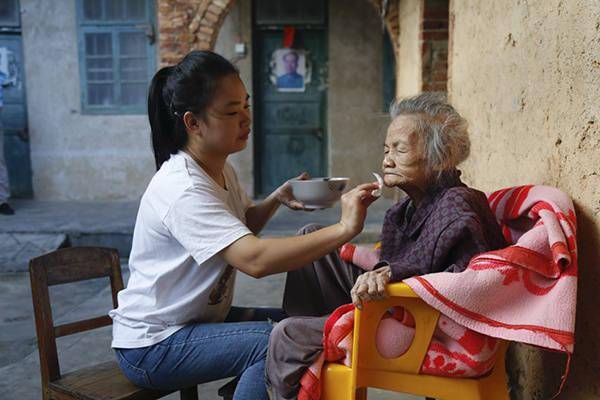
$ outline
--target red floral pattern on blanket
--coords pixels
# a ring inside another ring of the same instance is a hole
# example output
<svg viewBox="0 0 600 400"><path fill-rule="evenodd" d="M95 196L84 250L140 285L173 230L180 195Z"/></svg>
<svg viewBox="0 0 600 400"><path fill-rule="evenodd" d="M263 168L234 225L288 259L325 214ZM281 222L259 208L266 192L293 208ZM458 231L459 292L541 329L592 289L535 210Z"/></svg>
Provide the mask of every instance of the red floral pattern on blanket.
<svg viewBox="0 0 600 400"><path fill-rule="evenodd" d="M512 245L500 250L487 252L473 258L465 271L455 275L443 273L414 277L405 281L423 300L453 320L465 327L490 336L525 343L573 354L577 283L577 273L576 218L572 202L565 194L555 188L530 185L500 190L488 196L490 206L501 226L504 236ZM468 288L458 283L473 282Z"/></svg>
<svg viewBox="0 0 600 400"><path fill-rule="evenodd" d="M556 188L528 185L500 190L488 196L490 206L500 224L505 238L512 245L502 250L487 252L473 258L464 272L458 273L443 272L410 278L405 281L425 302L442 313L421 369L422 374L465 377L482 375L493 366L498 344L497 338L530 344L567 353L570 357L574 348L574 336L577 282L576 216L570 198ZM324 334L324 353L308 370L301 381L300 400L316 400L320 398L320 372L324 361L340 362L350 366L353 328L353 308L347 304L335 311L327 321ZM401 309L396 309L382 322L378 334L378 350L383 353L399 355L410 346L414 333L414 325ZM386 347L385 341L395 343ZM569 363L563 379L564 386ZM389 340L390 335L396 335L393 341Z"/></svg>

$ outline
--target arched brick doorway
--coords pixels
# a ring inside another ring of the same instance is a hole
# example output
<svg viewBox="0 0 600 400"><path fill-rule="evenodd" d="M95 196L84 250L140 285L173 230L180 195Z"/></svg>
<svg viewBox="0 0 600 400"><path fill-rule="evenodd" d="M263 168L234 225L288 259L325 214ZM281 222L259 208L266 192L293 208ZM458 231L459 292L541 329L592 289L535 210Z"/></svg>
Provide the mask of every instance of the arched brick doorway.
<svg viewBox="0 0 600 400"><path fill-rule="evenodd" d="M169 65L178 62L184 55L193 50L213 49L225 17L236 0L159 0L159 36L160 58L161 65ZM383 3L388 3L385 15L385 24L390 34L396 55L398 51L398 35L399 31L398 12L398 1L367 0L381 13Z"/></svg>

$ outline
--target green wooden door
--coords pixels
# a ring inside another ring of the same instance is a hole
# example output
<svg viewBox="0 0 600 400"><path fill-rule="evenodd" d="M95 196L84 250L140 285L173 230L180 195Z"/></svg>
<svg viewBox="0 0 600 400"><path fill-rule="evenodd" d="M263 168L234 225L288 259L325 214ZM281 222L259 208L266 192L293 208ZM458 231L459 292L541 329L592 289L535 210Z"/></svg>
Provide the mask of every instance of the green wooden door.
<svg viewBox="0 0 600 400"><path fill-rule="evenodd" d="M6 75L11 84L3 88L3 105L0 117L4 126L4 144L5 158L9 175L12 197L32 197L30 149L27 128L27 115L25 90L24 67L22 49L22 42L19 13L19 3L15 0L3 0L0 9L0 71Z"/></svg>
<svg viewBox="0 0 600 400"><path fill-rule="evenodd" d="M283 49L283 25L255 25L254 53L255 57L254 69L255 147L256 194L267 195L286 180L306 171L313 177L324 176L327 172L326 158L327 140L326 113L327 91L327 32L325 26L296 26L294 45L290 50ZM295 57L285 55L291 52L299 53L302 59L300 71L303 76L303 85L296 85L297 81L289 80L284 85L281 77L277 77L278 72L284 71L285 60Z"/></svg>

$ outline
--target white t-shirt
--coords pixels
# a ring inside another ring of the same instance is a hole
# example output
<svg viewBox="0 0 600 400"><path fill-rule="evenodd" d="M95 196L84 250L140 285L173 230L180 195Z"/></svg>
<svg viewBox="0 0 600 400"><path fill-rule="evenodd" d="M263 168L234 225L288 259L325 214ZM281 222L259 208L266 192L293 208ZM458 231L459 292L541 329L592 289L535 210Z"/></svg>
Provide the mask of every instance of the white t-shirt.
<svg viewBox="0 0 600 400"><path fill-rule="evenodd" d="M229 164L225 164L224 175L227 190L218 185L186 152L181 151L163 164L151 181L141 200L134 231L131 255L129 261L130 276L127 287L118 294L118 308L109 313L113 320L113 335L112 348L135 348L147 346L160 342L190 322L222 322L230 309L236 270L227 264L219 252L241 237L252 233L245 225L245 213L252 203L241 187L234 170Z"/></svg>

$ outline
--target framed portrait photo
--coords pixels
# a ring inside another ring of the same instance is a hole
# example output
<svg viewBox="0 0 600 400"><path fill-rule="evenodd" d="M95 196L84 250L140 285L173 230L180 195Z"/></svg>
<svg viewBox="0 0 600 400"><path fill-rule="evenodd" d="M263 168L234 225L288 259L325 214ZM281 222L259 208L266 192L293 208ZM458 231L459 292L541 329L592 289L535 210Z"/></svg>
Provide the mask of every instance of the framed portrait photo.
<svg viewBox="0 0 600 400"><path fill-rule="evenodd" d="M299 49L284 48L276 50L273 54L273 59L272 63L277 91L282 92L304 92L306 87L307 75L306 51Z"/></svg>
<svg viewBox="0 0 600 400"><path fill-rule="evenodd" d="M0 47L0 79L2 82L2 84L9 82L16 86L18 77L18 68L13 52L6 47Z"/></svg>

